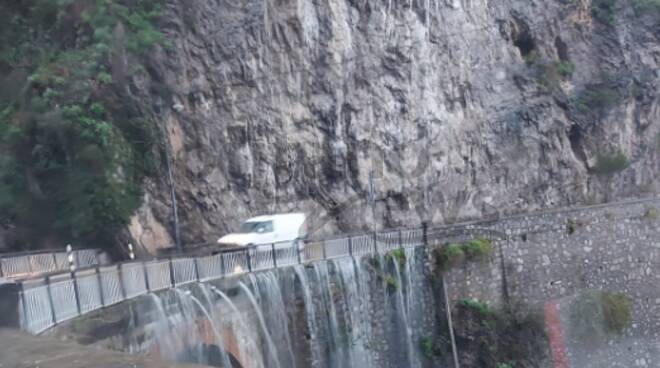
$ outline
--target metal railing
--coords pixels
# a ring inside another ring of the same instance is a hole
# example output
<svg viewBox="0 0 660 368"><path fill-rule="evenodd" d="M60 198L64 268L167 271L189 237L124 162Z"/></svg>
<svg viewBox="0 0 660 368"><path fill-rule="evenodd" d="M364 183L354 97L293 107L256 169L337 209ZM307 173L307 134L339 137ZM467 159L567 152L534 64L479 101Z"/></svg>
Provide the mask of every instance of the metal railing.
<svg viewBox="0 0 660 368"><path fill-rule="evenodd" d="M503 234L489 229L469 227L462 228L432 229L422 228L400 229L306 242L286 242L231 249L213 255L198 257L184 257L142 262L129 262L116 265L86 269L22 283L19 304L22 328L30 333L38 334L60 323L90 312L148 293L196 282L201 282L253 272L324 260L346 257L359 257L370 254L383 254L398 249L413 248L480 236L491 238L504 238Z"/></svg>
<svg viewBox="0 0 660 368"><path fill-rule="evenodd" d="M42 274L61 272L69 270L68 254L66 250L55 250L53 251L42 251L0 254L0 277L13 279L26 278ZM79 249L72 251L73 257L73 263L76 268L85 268L95 266L99 264L99 249Z"/></svg>

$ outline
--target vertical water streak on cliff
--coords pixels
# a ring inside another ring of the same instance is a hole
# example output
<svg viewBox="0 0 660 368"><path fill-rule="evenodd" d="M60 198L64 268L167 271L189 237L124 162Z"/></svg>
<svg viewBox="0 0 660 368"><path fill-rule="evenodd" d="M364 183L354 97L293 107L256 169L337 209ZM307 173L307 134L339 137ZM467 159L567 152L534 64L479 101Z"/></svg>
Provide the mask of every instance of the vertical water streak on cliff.
<svg viewBox="0 0 660 368"><path fill-rule="evenodd" d="M325 316L325 330L327 333L327 346L323 349L326 353L327 359L327 366L331 368L341 368L342 357L344 354L339 338L339 328L337 312L334 301L330 280L328 262L318 262L313 265L316 277L316 285L322 300L322 307L320 315Z"/></svg>
<svg viewBox="0 0 660 368"><path fill-rule="evenodd" d="M231 367L231 363L228 356L224 342L220 333L217 327L215 318L211 314L197 298L190 293L186 293L194 304L199 307L204 316L208 321L213 333L214 339L213 341L219 348L221 358L224 367ZM209 364L209 358L208 354L204 350L203 362Z"/></svg>
<svg viewBox="0 0 660 368"><path fill-rule="evenodd" d="M310 345L313 365L321 361L321 348L319 344L320 334L319 327L317 326L316 315L317 315L315 310L316 306L312 297L312 291L305 267L301 265L295 265L294 270L300 283L301 290L303 295L307 326L310 336Z"/></svg>
<svg viewBox="0 0 660 368"><path fill-rule="evenodd" d="M211 288L212 292L219 296L222 301L228 306L232 314L235 316L232 325L232 330L236 337L239 343L239 352L241 361L244 362L250 361L255 368L261 368L265 367L265 362L260 348L257 342L259 338L259 335L253 335L258 330L251 325L250 325L244 315L244 312L240 311L233 301L222 291L212 286Z"/></svg>
<svg viewBox="0 0 660 368"><path fill-rule="evenodd" d="M254 293L248 288L246 284L239 280L239 285L249 300L254 310L257 315L258 319L263 335L266 340L268 345L268 349L275 366L278 368L281 368L280 360L279 358L277 349L273 341L267 326L264 316L263 312L258 303Z"/></svg>
<svg viewBox="0 0 660 368"><path fill-rule="evenodd" d="M410 305L405 303L403 290L405 288L407 296L411 294L411 286L407 281L405 285L399 269L399 261L395 258L392 263L393 263L396 279L396 294L398 302L397 308L404 331L405 340L407 347L406 353L408 358L409 368L415 368L419 366L419 363L417 359L416 354L412 341L412 332L409 320L409 309Z"/></svg>
<svg viewBox="0 0 660 368"><path fill-rule="evenodd" d="M282 363L288 367L295 368L295 359L288 327L289 323L286 308L283 301L283 297L278 278L274 272L269 271L257 275L257 288L254 292L259 295L260 305L262 311L267 311L265 319L272 337L274 335L277 340L285 342L284 346L278 345L279 350L278 355ZM282 359L288 355L288 359Z"/></svg>
<svg viewBox="0 0 660 368"><path fill-rule="evenodd" d="M369 291L364 289L360 290L360 284L359 280L360 276L367 276L360 273L360 263L352 258L347 258L333 261L337 271L338 283L341 285L343 298L341 305L343 309L344 323L344 344L348 345L348 366L355 367L372 367L372 357L368 345L371 341L370 316L372 309L369 300Z"/></svg>
<svg viewBox="0 0 660 368"><path fill-rule="evenodd" d="M155 340L153 344L157 345L162 357L171 360L175 360L177 358L174 354L174 346L170 334L172 330L171 327L170 320L164 308L163 300L155 293L148 294L155 308L155 326L152 327L152 332L155 337Z"/></svg>
<svg viewBox="0 0 660 368"><path fill-rule="evenodd" d="M178 336L180 337L183 345L189 348L187 351L183 352L183 356L177 356L177 361L183 361L203 364L205 362L204 349L203 351L204 340L198 328L185 328L188 322L197 320L197 314L191 298L183 291L177 288L173 288L176 298L176 307L180 310L176 314L172 316L174 326L178 326L182 328L184 333Z"/></svg>

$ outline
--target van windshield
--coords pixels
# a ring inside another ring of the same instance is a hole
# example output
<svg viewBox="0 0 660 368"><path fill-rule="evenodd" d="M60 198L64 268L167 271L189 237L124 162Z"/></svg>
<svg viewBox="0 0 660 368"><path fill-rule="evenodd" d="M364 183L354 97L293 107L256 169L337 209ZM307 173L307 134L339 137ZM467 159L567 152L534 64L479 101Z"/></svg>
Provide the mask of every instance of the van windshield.
<svg viewBox="0 0 660 368"><path fill-rule="evenodd" d="M264 221L260 222L256 221L248 221L250 222L245 222L240 226L239 233L267 233L273 231L273 221Z"/></svg>

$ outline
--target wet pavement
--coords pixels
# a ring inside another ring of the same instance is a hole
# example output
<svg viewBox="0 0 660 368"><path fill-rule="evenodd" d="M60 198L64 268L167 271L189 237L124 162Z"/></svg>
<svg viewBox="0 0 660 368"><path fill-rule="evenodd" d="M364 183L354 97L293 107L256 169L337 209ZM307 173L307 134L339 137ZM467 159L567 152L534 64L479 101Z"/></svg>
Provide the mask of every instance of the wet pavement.
<svg viewBox="0 0 660 368"><path fill-rule="evenodd" d="M198 365L180 364L161 361L147 357L137 356L76 344L75 342L58 340L54 338L29 335L17 330L7 329L0 329L0 368L142 368L202 368Z"/></svg>

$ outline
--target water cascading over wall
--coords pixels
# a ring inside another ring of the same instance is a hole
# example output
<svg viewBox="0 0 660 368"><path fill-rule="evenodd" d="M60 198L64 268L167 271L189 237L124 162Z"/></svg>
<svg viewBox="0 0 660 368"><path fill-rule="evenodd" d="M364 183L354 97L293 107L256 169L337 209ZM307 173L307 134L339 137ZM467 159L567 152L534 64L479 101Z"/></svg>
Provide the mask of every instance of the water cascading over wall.
<svg viewBox="0 0 660 368"><path fill-rule="evenodd" d="M317 368L374 367L424 367L424 358L419 347L421 339L439 332L435 313L442 313L442 303L434 302L432 286L425 273L426 250L419 249L378 257L348 258L247 275L215 283L199 284L187 289L177 289L158 296L154 295L133 309L133 326L129 344L131 352L146 352L172 360L222 367L268 368L311 367Z"/></svg>

